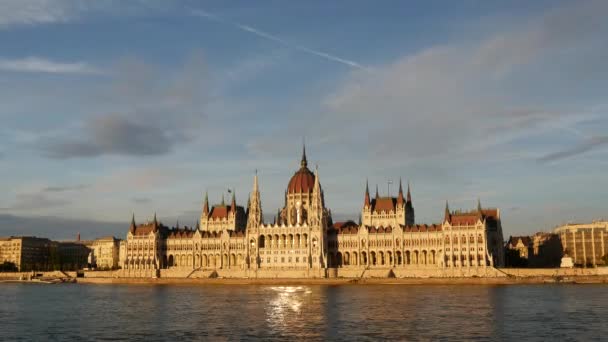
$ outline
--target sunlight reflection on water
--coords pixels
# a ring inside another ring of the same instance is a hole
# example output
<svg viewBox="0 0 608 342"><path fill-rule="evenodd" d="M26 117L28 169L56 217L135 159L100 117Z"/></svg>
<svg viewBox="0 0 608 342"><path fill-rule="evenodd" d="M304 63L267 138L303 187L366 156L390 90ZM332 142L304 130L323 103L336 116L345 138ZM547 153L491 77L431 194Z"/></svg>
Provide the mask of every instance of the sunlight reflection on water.
<svg viewBox="0 0 608 342"><path fill-rule="evenodd" d="M113 340L118 339L156 341L195 340L260 340L269 341L302 340L314 341L323 340L351 341L356 340L434 340L441 339L474 340L598 340L608 333L608 325L602 323L608 314L608 287L559 285L499 287L487 286L91 286L73 285L57 286L5 284L0 287L0 340Z"/></svg>

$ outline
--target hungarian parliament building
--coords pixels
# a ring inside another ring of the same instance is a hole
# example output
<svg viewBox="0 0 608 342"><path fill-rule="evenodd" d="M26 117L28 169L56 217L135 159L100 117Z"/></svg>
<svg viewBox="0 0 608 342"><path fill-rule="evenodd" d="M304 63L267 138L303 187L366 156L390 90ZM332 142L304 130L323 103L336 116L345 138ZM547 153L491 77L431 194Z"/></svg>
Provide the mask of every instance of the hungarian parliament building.
<svg viewBox="0 0 608 342"><path fill-rule="evenodd" d="M439 272L462 275L477 275L504 264L503 237L499 208L481 208L480 202L472 211L450 211L447 201L442 223L433 224L419 224L415 222L415 213L409 186L405 195L400 181L397 197L380 197L377 191L372 198L367 185L363 197L360 221L334 222L325 202L317 168L312 172L308 167L305 149L303 149L300 167L290 179L285 193L284 206L278 210L273 224L264 223L257 173L254 177L253 186L246 207L238 206L233 192L231 202L210 206L207 194L202 205L200 220L196 227L167 227L156 218L143 224L137 224L134 215L126 238L121 244L120 263L124 276L206 277L210 275L230 277L358 277L374 275L382 276L435 275Z"/></svg>

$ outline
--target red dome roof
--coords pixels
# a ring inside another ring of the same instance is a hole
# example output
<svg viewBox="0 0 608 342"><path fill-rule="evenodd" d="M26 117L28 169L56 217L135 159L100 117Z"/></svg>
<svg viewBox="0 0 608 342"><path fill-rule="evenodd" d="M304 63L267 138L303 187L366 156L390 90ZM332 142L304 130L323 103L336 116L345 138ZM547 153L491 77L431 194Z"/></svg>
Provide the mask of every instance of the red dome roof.
<svg viewBox="0 0 608 342"><path fill-rule="evenodd" d="M292 177L288 185L287 193L309 193L313 191L314 184L315 180L315 176L306 166L302 166Z"/></svg>

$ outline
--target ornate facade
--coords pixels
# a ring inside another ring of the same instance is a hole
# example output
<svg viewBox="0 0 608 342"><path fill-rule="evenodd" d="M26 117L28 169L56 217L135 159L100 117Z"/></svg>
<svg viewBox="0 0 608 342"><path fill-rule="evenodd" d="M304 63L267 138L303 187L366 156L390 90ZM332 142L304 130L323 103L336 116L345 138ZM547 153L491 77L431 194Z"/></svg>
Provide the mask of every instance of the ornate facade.
<svg viewBox="0 0 608 342"><path fill-rule="evenodd" d="M127 274L136 275L160 274L182 269L184 277L203 270L235 271L244 276L283 276L291 272L299 276L324 277L337 274L337 269L365 270L376 269L473 269L504 265L502 229L499 210L482 208L479 202L477 209L469 212L451 212L446 204L443 222L436 224L416 224L412 199L409 185L405 196L400 181L398 197L380 197L377 191L373 200L366 185L360 224L351 221L334 223L325 202L318 171L309 170L305 150L303 150L300 166L290 180L284 195L284 206L278 210L273 224L264 224L257 173L253 180L253 186L246 209L237 205L234 192L229 206L223 202L209 208L208 195L204 198L199 225L193 228L168 227L157 221L155 214L153 221L138 225L133 217L126 241L121 245L121 265Z"/></svg>

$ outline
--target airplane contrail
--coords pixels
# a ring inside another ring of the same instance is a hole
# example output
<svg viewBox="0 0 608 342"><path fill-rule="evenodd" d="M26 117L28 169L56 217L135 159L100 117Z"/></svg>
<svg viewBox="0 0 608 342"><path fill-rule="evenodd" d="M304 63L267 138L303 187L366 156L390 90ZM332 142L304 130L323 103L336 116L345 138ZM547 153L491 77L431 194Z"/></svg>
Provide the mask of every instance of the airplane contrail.
<svg viewBox="0 0 608 342"><path fill-rule="evenodd" d="M304 52L335 62L354 68L365 70L369 70L368 68L354 61L346 59L321 51L313 49L300 45L289 42L281 38L258 29L250 26L224 19L216 15L200 10L192 10L193 15L201 16L209 19L215 21L233 26L238 29L257 36L280 44L286 47Z"/></svg>

